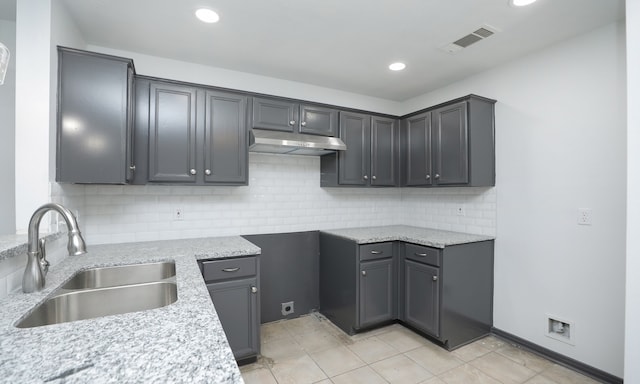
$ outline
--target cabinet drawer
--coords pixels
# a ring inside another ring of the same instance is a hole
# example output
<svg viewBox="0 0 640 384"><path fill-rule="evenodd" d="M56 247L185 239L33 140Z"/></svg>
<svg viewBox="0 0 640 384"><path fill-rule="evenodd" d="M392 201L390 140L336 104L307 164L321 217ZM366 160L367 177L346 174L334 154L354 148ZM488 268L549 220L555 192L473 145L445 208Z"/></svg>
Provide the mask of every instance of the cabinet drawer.
<svg viewBox="0 0 640 384"><path fill-rule="evenodd" d="M252 276L256 275L256 257L245 257L243 258L238 258L221 260L207 261L202 262L202 273L205 281L209 281L234 279L246 276Z"/></svg>
<svg viewBox="0 0 640 384"><path fill-rule="evenodd" d="M377 243L362 245L359 247L360 251L360 261L385 258L392 257L393 242L386 242L384 243Z"/></svg>
<svg viewBox="0 0 640 384"><path fill-rule="evenodd" d="M407 243L405 245L405 258L413 260L424 264L428 264L436 266L441 266L440 257L440 251L439 249Z"/></svg>

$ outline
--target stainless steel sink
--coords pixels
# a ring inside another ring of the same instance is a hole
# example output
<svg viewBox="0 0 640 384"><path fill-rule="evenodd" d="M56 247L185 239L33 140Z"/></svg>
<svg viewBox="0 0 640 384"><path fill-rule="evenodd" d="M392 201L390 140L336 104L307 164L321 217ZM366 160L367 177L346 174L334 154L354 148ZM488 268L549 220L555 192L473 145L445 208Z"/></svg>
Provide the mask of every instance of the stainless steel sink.
<svg viewBox="0 0 640 384"><path fill-rule="evenodd" d="M32 313L17 324L17 328L28 328L73 321L159 308L169 305L177 300L177 288L175 282L153 282L140 284L73 291L64 291L48 299L36 308Z"/></svg>
<svg viewBox="0 0 640 384"><path fill-rule="evenodd" d="M62 289L73 290L77 289L98 288L110 287L159 281L175 276L175 263L171 261L169 262L162 262L139 264L134 264L119 266L94 268L86 270L80 271L73 276L67 283L62 286Z"/></svg>

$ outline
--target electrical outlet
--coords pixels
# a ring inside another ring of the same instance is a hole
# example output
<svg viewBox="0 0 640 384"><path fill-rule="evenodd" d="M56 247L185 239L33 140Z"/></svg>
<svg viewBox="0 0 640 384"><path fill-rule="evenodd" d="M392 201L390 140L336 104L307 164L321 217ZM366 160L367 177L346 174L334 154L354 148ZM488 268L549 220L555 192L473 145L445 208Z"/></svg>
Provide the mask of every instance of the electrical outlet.
<svg viewBox="0 0 640 384"><path fill-rule="evenodd" d="M592 225L592 209L590 208L579 208L578 211L578 216L577 221L578 225Z"/></svg>
<svg viewBox="0 0 640 384"><path fill-rule="evenodd" d="M292 314L295 312L294 307L294 301L289 301L291 302L287 302L281 303L281 312L283 316L290 315L288 314Z"/></svg>
<svg viewBox="0 0 640 384"><path fill-rule="evenodd" d="M466 214L466 210L464 205L458 205L456 208L456 212L457 216L465 216Z"/></svg>
<svg viewBox="0 0 640 384"><path fill-rule="evenodd" d="M183 219L183 212L182 208L177 208L174 210L174 214L173 217L174 221L182 221Z"/></svg>

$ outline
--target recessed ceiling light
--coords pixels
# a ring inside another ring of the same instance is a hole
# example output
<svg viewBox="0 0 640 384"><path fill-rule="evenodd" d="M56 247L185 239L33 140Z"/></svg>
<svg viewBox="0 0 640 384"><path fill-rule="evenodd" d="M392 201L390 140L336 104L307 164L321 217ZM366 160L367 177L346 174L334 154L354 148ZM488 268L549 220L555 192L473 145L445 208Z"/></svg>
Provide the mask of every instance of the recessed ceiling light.
<svg viewBox="0 0 640 384"><path fill-rule="evenodd" d="M406 68L406 65L403 63L401 62L398 62L390 64L388 68L393 71L400 71Z"/></svg>
<svg viewBox="0 0 640 384"><path fill-rule="evenodd" d="M520 7L529 5L533 3L538 0L509 0L510 5L517 7Z"/></svg>
<svg viewBox="0 0 640 384"><path fill-rule="evenodd" d="M196 17L203 22L208 23L214 23L218 22L220 18L218 14L212 10L211 9L201 8L202 9L198 9L195 13Z"/></svg>

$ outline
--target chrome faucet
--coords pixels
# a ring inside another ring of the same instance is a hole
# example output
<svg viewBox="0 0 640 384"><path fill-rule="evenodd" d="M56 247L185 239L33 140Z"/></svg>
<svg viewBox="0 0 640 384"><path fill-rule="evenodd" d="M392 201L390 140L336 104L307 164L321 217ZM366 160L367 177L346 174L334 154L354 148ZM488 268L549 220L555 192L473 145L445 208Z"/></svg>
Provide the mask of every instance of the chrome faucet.
<svg viewBox="0 0 640 384"><path fill-rule="evenodd" d="M45 283L45 276L48 271L49 263L46 259L45 248L45 239L39 239L39 225L44 214L51 210L58 212L64 219L67 225L68 231L68 243L67 248L70 255L80 255L86 253L86 247L78 226L75 216L66 208L59 204L51 203L42 206L35 211L30 220L28 230L28 242L27 263L22 282L22 288L23 292L28 293L42 290Z"/></svg>

